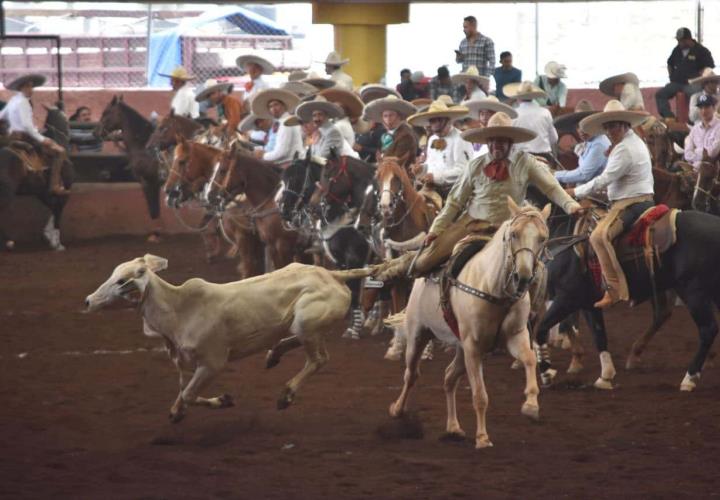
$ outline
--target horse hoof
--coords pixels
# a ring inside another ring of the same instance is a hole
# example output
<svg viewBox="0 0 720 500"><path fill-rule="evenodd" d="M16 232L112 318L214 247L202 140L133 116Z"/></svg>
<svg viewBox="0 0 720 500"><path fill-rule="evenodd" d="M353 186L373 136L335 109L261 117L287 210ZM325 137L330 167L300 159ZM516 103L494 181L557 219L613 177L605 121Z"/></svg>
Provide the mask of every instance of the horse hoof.
<svg viewBox="0 0 720 500"><path fill-rule="evenodd" d="M220 404L219 408L227 408L235 406L234 405L233 397L228 394L222 394L218 399L218 400Z"/></svg>
<svg viewBox="0 0 720 500"><path fill-rule="evenodd" d="M490 441L488 437L484 437L482 438L476 438L475 448L478 449L483 449L493 447L493 443Z"/></svg>
<svg viewBox="0 0 720 500"><path fill-rule="evenodd" d="M281 396L277 402L277 410L283 410L289 407L292 403L294 399L294 394L292 390L288 388L286 388Z"/></svg>
<svg viewBox="0 0 720 500"><path fill-rule="evenodd" d="M269 350L266 356L266 361L265 365L266 369L270 369L278 365L280 361L280 357L276 355L275 351L273 350Z"/></svg>
<svg viewBox="0 0 720 500"><path fill-rule="evenodd" d="M700 372L694 375L686 374L680 386L680 391L685 392L692 392L696 388L698 383L700 379Z"/></svg>
<svg viewBox="0 0 720 500"><path fill-rule="evenodd" d="M61 252L66 250L66 248L64 245L60 244L58 244L53 250L57 252Z"/></svg>
<svg viewBox="0 0 720 500"><path fill-rule="evenodd" d="M390 405L389 409L389 413L390 417L394 418L398 418L402 417L403 413L403 411L399 404L395 402Z"/></svg>
<svg viewBox="0 0 720 500"><path fill-rule="evenodd" d="M548 387L552 385L555 378L557 374L557 370L550 368L540 373L541 382L542 387Z"/></svg>
<svg viewBox="0 0 720 500"><path fill-rule="evenodd" d="M613 390L614 388L612 381L613 380L607 380L600 377L594 382L593 386L597 389L604 390Z"/></svg>
<svg viewBox="0 0 720 500"><path fill-rule="evenodd" d="M539 421L540 417L539 412L539 407L536 405L525 403L521 409L521 413L528 418L533 421Z"/></svg>
<svg viewBox="0 0 720 500"><path fill-rule="evenodd" d="M178 423L184 419L185 415L185 413L181 411L177 411L179 412L172 412L169 414L169 418L170 422L174 424Z"/></svg>

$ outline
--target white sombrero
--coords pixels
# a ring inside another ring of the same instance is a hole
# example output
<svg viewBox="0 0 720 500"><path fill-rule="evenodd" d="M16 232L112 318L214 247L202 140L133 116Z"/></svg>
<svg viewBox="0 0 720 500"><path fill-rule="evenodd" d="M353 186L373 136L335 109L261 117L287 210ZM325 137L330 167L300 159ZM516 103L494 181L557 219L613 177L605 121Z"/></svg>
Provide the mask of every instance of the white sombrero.
<svg viewBox="0 0 720 500"><path fill-rule="evenodd" d="M308 77L308 73L305 71L299 70L295 70L297 71L292 71L288 76L288 81L291 82L296 81L300 81Z"/></svg>
<svg viewBox="0 0 720 500"><path fill-rule="evenodd" d="M301 99L315 94L319 91L316 87L300 81L289 81L282 84L280 88L291 92L297 95Z"/></svg>
<svg viewBox="0 0 720 500"><path fill-rule="evenodd" d="M515 118L518 116L516 111L510 106L499 101L496 96L489 96L485 98L468 100L460 103L468 109L472 118L479 119L479 112L485 110L496 112L502 112L506 114L511 118Z"/></svg>
<svg viewBox="0 0 720 500"><path fill-rule="evenodd" d="M574 109L574 112L558 116L553 123L558 132L567 133L574 133L579 122L585 118L598 112L588 100L583 99L578 102Z"/></svg>
<svg viewBox="0 0 720 500"><path fill-rule="evenodd" d="M19 91L21 87L25 86L28 82L32 83L33 88L41 86L46 82L46 77L42 75L38 74L28 74L20 77L16 79L9 83L6 87L8 90Z"/></svg>
<svg viewBox="0 0 720 500"><path fill-rule="evenodd" d="M639 80L636 74L630 72L620 74L607 78L600 82L599 89L602 93L611 97L619 97L619 95L613 93L615 84L621 84L630 83L639 86Z"/></svg>
<svg viewBox="0 0 720 500"><path fill-rule="evenodd" d="M547 97L547 94L541 89L528 80L523 82L517 82L504 85L502 90L506 97L521 100L529 100Z"/></svg>
<svg viewBox="0 0 720 500"><path fill-rule="evenodd" d="M319 110L325 112L329 118L340 118L344 116L343 109L338 105L328 101L325 97L318 95L314 100L310 101L304 102L297 107L295 113L302 122L307 122L312 121L312 113Z"/></svg>
<svg viewBox="0 0 720 500"><path fill-rule="evenodd" d="M250 113L239 123L238 128L241 132L246 132L255 128L255 122L261 118L252 113Z"/></svg>
<svg viewBox="0 0 720 500"><path fill-rule="evenodd" d="M339 53L335 51L331 51L328 55L325 61L316 61L326 65L335 66L343 66L349 62L348 58L343 59Z"/></svg>
<svg viewBox="0 0 720 500"><path fill-rule="evenodd" d="M488 77L480 75L479 71L477 67L473 65L468 67L466 71L452 76L451 80L453 84L460 85L464 84L468 81L476 81L479 85L485 83L489 83L490 79Z"/></svg>
<svg viewBox="0 0 720 500"><path fill-rule="evenodd" d="M378 122L382 122L382 113L387 110L395 111L404 119L412 115L416 112L416 108L411 103L400 98L394 95L388 95L385 97L376 99L365 106L364 118L371 121Z"/></svg>
<svg viewBox="0 0 720 500"><path fill-rule="evenodd" d="M351 118L356 118L361 116L364 108L364 103L355 92L337 87L322 90L319 94L325 97L328 101L333 102L343 107L345 114Z"/></svg>
<svg viewBox="0 0 720 500"><path fill-rule="evenodd" d="M566 78L566 66L559 63L555 61L550 61L545 65L544 69L544 73L546 77L556 79Z"/></svg>
<svg viewBox="0 0 720 500"><path fill-rule="evenodd" d="M694 85L703 85L710 82L720 82L720 75L715 74L712 68L704 68L700 76L689 80L689 84Z"/></svg>
<svg viewBox="0 0 720 500"><path fill-rule="evenodd" d="M311 72L306 78L299 81L313 86L319 90L322 90L333 87L337 84L335 81L331 79L323 77L315 72Z"/></svg>
<svg viewBox="0 0 720 500"><path fill-rule="evenodd" d="M363 86L358 90L361 100L366 104L378 99L393 95L401 99L401 95L394 89L378 84L369 84L364 86Z"/></svg>
<svg viewBox="0 0 720 500"><path fill-rule="evenodd" d="M211 94L216 91L224 91L228 92L233 86L233 84L228 82L220 82L215 79L209 79L204 83L204 87L202 91L196 95L195 100L198 102L202 102L208 99Z"/></svg>
<svg viewBox="0 0 720 500"><path fill-rule="evenodd" d="M254 55L241 55L236 60L236 64L243 72L245 71L244 66L248 63L252 63L256 64L262 68L262 74L271 74L275 72L275 66L264 58Z"/></svg>
<svg viewBox="0 0 720 500"><path fill-rule="evenodd" d="M426 111L417 113L407 118L408 125L423 127L428 126L431 119L438 118L446 118L450 120L456 120L464 118L469 112L468 108L461 106L448 107L446 103L439 100L437 100L432 102Z"/></svg>
<svg viewBox="0 0 720 500"><path fill-rule="evenodd" d="M469 129L461 133L462 138L472 143L481 144L485 143L492 138L505 138L510 139L515 143L520 143L532 140L536 137L536 133L528 129L514 126L511 118L506 114L502 112L496 112L490 119L486 127Z"/></svg>
<svg viewBox="0 0 720 500"><path fill-rule="evenodd" d="M647 112L633 111L627 111L620 101L614 99L607 102L602 112L593 114L581 120L580 125L581 129L586 133L593 136L604 132L603 125L610 122L626 122L632 127L638 126L646 120L649 115Z"/></svg>
<svg viewBox="0 0 720 500"><path fill-rule="evenodd" d="M271 101L281 101L285 106L287 111L291 113L300 101L300 98L294 93L287 90L270 88L262 90L256 94L251 103L251 112L260 118L273 118L268 111L268 106Z"/></svg>
<svg viewBox="0 0 720 500"><path fill-rule="evenodd" d="M177 66L170 74L158 73L159 76L180 80L187 81L195 79L195 76L189 74L185 68L181 66Z"/></svg>

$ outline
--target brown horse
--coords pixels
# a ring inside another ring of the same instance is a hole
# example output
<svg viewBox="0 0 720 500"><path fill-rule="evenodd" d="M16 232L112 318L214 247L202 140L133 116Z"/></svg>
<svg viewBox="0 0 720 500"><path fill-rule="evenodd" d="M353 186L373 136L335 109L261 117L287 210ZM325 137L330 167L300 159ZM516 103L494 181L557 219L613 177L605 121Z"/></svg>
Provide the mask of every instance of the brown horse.
<svg viewBox="0 0 720 500"><path fill-rule="evenodd" d="M160 215L160 189L162 184L159 159L157 155L146 149L146 145L153 131L152 124L135 110L123 102L123 97L114 96L112 100L106 107L94 132L95 136L104 139L111 133L119 130L122 134L122 139L127 151L128 159L128 164L134 176L141 184L153 225L149 241L158 241L161 226Z"/></svg>
<svg viewBox="0 0 720 500"><path fill-rule="evenodd" d="M147 149L154 148L161 150L166 150L173 146L177 143L177 137L182 137L188 139L192 138L203 129L203 125L198 121L179 115L175 115L172 109L170 114L161 120L155 130L151 135L146 145Z"/></svg>
<svg viewBox="0 0 720 500"><path fill-rule="evenodd" d="M237 268L242 280L263 273L263 246L252 227L251 221L243 214L249 207L240 203L238 207L229 208L221 219L213 212L207 212L199 230L204 242L208 261L213 262L222 252L220 233L222 232L233 246L230 254L239 253L241 260ZM164 187L167 197L167 205L173 209L178 209L182 203L201 195L212 176L214 168L222 156L222 150L204 144L194 143L178 135L173 162Z"/></svg>
<svg viewBox="0 0 720 500"><path fill-rule="evenodd" d="M692 206L695 210L720 216L720 181L719 177L720 167L720 161L716 160L711 160L707 152L708 151L704 151L703 158L697 173L697 180L694 189L692 201Z"/></svg>

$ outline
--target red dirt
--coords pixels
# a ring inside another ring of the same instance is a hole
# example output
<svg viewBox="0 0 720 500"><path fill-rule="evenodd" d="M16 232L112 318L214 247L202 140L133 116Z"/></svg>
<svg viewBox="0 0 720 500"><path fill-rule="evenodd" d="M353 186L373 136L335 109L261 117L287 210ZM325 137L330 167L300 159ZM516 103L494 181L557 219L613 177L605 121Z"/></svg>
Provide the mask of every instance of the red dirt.
<svg viewBox="0 0 720 500"><path fill-rule="evenodd" d="M4 343L0 353L2 410L0 417L0 495L9 498L464 498L706 497L717 493L715 472L720 440L717 369L708 368L695 394L679 393L678 387L697 342L696 330L681 307L647 351L644 368L635 374L621 370L629 344L650 318L647 306L635 310L619 307L607 315L611 346L619 372L615 392L602 392L588 388L599 374L598 361L586 334L586 370L578 379L586 387L561 382L559 388L541 391L541 423L534 425L521 416L523 373L509 370L510 358L499 354L489 358L485 370L490 402L487 425L495 448L476 452L471 441L450 443L438 440L444 428L445 408L441 379L450 355L437 351L434 361L423 364L423 374L412 402L424 427L423 439L386 439L377 430L388 423L387 407L400 391L402 364L382 360L386 338L372 338L354 342L336 338L330 342L331 362L305 385L291 409L277 412L274 403L286 380L302 367L302 352L289 353L277 368L266 372L261 355L232 364L213 385L210 396L227 392L235 398L236 407L222 410L191 408L185 421L173 426L166 417L177 390L176 372L156 341L142 336L140 318L133 310L113 310L91 315L81 314L83 298L107 278L115 265L149 251L170 258L170 267L162 276L175 283L196 275L217 281L235 279L231 263L210 267L203 262L200 240L190 236L181 236L152 247L138 238L106 239L74 244L64 254L26 248L0 256L0 330ZM467 382L463 382L458 396L460 420L469 436L476 431ZM142 349L152 350L127 354L68 355L73 351ZM555 352L555 360L567 367L568 354Z"/></svg>

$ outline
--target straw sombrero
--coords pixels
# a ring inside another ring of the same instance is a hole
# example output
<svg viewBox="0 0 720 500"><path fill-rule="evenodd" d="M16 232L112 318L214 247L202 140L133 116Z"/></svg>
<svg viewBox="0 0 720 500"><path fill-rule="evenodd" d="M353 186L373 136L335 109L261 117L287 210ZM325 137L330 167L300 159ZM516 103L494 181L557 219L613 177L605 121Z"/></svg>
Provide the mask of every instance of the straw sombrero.
<svg viewBox="0 0 720 500"><path fill-rule="evenodd" d="M525 128L513 126L511 118L503 112L496 112L490 119L486 127L469 129L461 133L462 138L470 142L478 144L483 144L492 138L506 138L511 139L516 144L533 140L536 136L535 132Z"/></svg>
<svg viewBox="0 0 720 500"><path fill-rule="evenodd" d="M246 132L254 128L257 120L262 118L250 113L239 123L238 128L241 132Z"/></svg>
<svg viewBox="0 0 720 500"><path fill-rule="evenodd" d="M301 125L301 121L298 116L293 114L286 118L284 122L282 123L286 126L297 126Z"/></svg>
<svg viewBox="0 0 720 500"><path fill-rule="evenodd" d="M382 113L387 110L391 110L395 111L404 119L414 114L417 110L411 103L400 98L394 95L388 95L388 96L374 100L365 106L364 118L371 121L378 122L382 122Z"/></svg>
<svg viewBox="0 0 720 500"><path fill-rule="evenodd" d="M177 66L170 74L159 73L158 72L159 76L180 80L187 81L195 79L195 76L189 74L185 68L181 66Z"/></svg>
<svg viewBox="0 0 720 500"><path fill-rule="evenodd" d="M392 95L396 96L397 98L401 98L401 95L394 89L378 84L368 84L360 88L358 92L361 99L366 105L372 101Z"/></svg>
<svg viewBox="0 0 720 500"><path fill-rule="evenodd" d="M466 71L458 74L453 75L451 78L452 83L456 85L462 85L471 80L477 82L478 84L489 83L490 79L488 77L480 75L477 67L473 65L468 67Z"/></svg>
<svg viewBox="0 0 720 500"><path fill-rule="evenodd" d="M556 79L566 78L566 66L559 63L555 61L550 61L545 65L544 69L544 73L546 77Z"/></svg>
<svg viewBox="0 0 720 500"><path fill-rule="evenodd" d="M650 114L646 112L634 111L627 111L620 101L614 99L607 102L602 112L593 114L581 120L580 125L581 129L586 133L592 136L597 135L604 132L603 127L604 124L617 121L629 123L631 127L637 126L644 122Z"/></svg>
<svg viewBox="0 0 720 500"><path fill-rule="evenodd" d="M445 102L437 100L431 103L427 111L419 112L407 118L408 125L423 127L428 126L431 119L438 118L446 118L450 120L455 120L464 118L469 112L468 108L461 106L448 107Z"/></svg>
<svg viewBox="0 0 720 500"><path fill-rule="evenodd" d="M689 84L702 86L707 83L712 82L720 82L720 75L715 74L712 68L704 68L700 76L689 80Z"/></svg>
<svg viewBox="0 0 720 500"><path fill-rule="evenodd" d="M20 77L14 80L5 87L9 90L18 91L25 85L29 82L33 83L32 84L33 88L41 86L46 82L46 77L42 75L38 74L28 74Z"/></svg>
<svg viewBox="0 0 720 500"><path fill-rule="evenodd" d="M309 84L298 81L289 81L282 84L280 88L291 92L298 96L301 99L306 98L305 97L314 95L318 92L317 88Z"/></svg>
<svg viewBox="0 0 720 500"><path fill-rule="evenodd" d="M485 97L487 98L467 100L461 103L461 105L467 107L472 118L479 119L479 111L486 110L496 112L502 112L506 114L511 118L515 118L518 116L516 111L510 106L501 102L494 96Z"/></svg>
<svg viewBox="0 0 720 500"><path fill-rule="evenodd" d="M236 60L236 65L244 72L244 68L245 64L250 63L256 64L262 68L262 74L271 74L275 72L275 66L264 58L254 55L241 55Z"/></svg>
<svg viewBox="0 0 720 500"><path fill-rule="evenodd" d="M300 101L300 98L295 94L287 90L270 88L264 89L257 93L252 100L251 105L251 112L260 118L275 118L268 112L268 104L272 101L281 101L285 106L287 111L291 113Z"/></svg>
<svg viewBox="0 0 720 500"><path fill-rule="evenodd" d="M433 101L432 99L428 98L417 98L412 100L409 102L419 110L423 110L423 108L427 108Z"/></svg>
<svg viewBox="0 0 720 500"><path fill-rule="evenodd" d="M343 107L345 114L350 118L356 118L362 115L364 104L357 94L351 91L338 87L335 87L321 91L319 94L325 97L328 101L333 102Z"/></svg>
<svg viewBox="0 0 720 500"><path fill-rule="evenodd" d="M195 100L198 102L202 102L208 99L209 96L214 92L219 90L222 91L229 91L233 86L233 84L228 82L220 82L215 79L209 79L204 83L204 87L202 91L196 95Z"/></svg>
<svg viewBox="0 0 720 500"><path fill-rule="evenodd" d="M558 132L563 133L574 133L577 127L577 124L583 119L598 112L588 100L583 99L578 102L574 109L574 112L558 116L553 123Z"/></svg>
<svg viewBox="0 0 720 500"><path fill-rule="evenodd" d="M614 87L616 84L623 83L631 83L639 86L639 80L636 74L630 72L621 74L615 75L604 80L600 82L599 88L602 93L611 97L618 97L620 96L613 93Z"/></svg>
<svg viewBox="0 0 720 500"><path fill-rule="evenodd" d="M306 78L299 81L313 86L319 90L322 90L333 87L337 84L335 81L331 79L325 78L314 72L311 72Z"/></svg>
<svg viewBox="0 0 720 500"><path fill-rule="evenodd" d="M503 93L509 98L521 100L529 100L547 97L547 94L541 89L528 80L524 82L509 83L502 87Z"/></svg>
<svg viewBox="0 0 720 500"><path fill-rule="evenodd" d="M323 64L333 66L343 66L349 62L348 58L343 59L338 52L332 50L328 55L325 61L316 61Z"/></svg>
<svg viewBox="0 0 720 500"><path fill-rule="evenodd" d="M323 96L318 95L314 100L305 102L299 105L295 111L295 113L302 122L307 122L312 121L312 113L315 111L323 111L327 114L328 118L340 118L344 116L344 110L338 105L329 101Z"/></svg>

